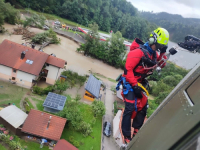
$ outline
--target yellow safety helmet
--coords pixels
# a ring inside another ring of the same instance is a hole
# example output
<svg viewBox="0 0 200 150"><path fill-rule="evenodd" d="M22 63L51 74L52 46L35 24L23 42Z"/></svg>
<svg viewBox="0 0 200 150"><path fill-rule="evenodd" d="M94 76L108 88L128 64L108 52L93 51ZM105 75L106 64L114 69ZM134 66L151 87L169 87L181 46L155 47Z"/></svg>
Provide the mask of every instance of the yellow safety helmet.
<svg viewBox="0 0 200 150"><path fill-rule="evenodd" d="M158 28L155 30L150 34L149 43L150 45L155 44L157 43L161 45L166 46L168 45L169 38L169 34L167 30L163 28L159 28L161 27Z"/></svg>

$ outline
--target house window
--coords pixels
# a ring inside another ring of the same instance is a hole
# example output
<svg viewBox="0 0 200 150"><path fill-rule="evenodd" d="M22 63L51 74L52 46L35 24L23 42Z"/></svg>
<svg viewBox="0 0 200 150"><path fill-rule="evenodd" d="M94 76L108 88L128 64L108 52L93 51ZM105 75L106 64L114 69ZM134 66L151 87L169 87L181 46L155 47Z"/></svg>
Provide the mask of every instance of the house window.
<svg viewBox="0 0 200 150"><path fill-rule="evenodd" d="M12 80L15 80L17 78L13 77L12 76Z"/></svg>
<svg viewBox="0 0 200 150"><path fill-rule="evenodd" d="M13 69L13 72L16 73L16 69Z"/></svg>

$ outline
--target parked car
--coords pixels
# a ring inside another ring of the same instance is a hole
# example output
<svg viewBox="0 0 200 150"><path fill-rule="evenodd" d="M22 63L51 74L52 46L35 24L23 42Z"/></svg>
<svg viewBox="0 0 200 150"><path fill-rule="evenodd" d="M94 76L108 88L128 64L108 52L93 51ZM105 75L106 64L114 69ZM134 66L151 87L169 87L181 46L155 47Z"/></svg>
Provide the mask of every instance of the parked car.
<svg viewBox="0 0 200 150"><path fill-rule="evenodd" d="M58 21L53 22L58 25L60 25L62 24Z"/></svg>
<svg viewBox="0 0 200 150"><path fill-rule="evenodd" d="M45 30L49 30L49 27L46 25L44 25L43 28Z"/></svg>
<svg viewBox="0 0 200 150"><path fill-rule="evenodd" d="M104 124L103 129L103 134L108 137L111 135L111 126L110 122L106 121Z"/></svg>

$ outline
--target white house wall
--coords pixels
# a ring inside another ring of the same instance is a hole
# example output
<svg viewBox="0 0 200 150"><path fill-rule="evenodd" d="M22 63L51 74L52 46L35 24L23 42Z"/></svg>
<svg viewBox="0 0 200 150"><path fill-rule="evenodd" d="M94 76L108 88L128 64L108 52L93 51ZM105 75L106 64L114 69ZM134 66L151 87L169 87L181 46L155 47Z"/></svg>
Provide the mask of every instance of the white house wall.
<svg viewBox="0 0 200 150"><path fill-rule="evenodd" d="M3 79L8 80L12 78L12 68L6 66L0 65L0 78Z"/></svg>
<svg viewBox="0 0 200 150"><path fill-rule="evenodd" d="M17 74L16 72L17 76L16 80L17 82L16 83L21 86L23 86L29 88L32 86L32 80L35 80L36 78L36 76L28 73L17 70Z"/></svg>
<svg viewBox="0 0 200 150"><path fill-rule="evenodd" d="M50 65L48 67L47 65L45 69L49 70L48 71L48 74L46 78L46 83L51 84L53 85L60 75L60 68Z"/></svg>

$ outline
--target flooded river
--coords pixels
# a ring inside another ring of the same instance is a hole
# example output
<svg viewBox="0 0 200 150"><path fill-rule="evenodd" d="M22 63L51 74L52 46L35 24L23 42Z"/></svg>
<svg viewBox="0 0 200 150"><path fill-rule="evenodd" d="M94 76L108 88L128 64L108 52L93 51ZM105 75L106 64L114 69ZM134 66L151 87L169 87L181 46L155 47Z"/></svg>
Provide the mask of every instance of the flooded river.
<svg viewBox="0 0 200 150"><path fill-rule="evenodd" d="M117 69L106 64L98 60L90 58L90 57L83 56L82 54L76 52L76 50L79 46L78 44L71 40L68 40L70 39L58 35L58 39L59 37L61 40L61 44L57 45L55 45L53 44L44 48L45 53L52 54L50 53L54 53L56 56L57 57L63 59L67 61L67 69L69 69L77 72L80 74L89 74L89 70L93 71L91 72L99 73L109 78L115 79L117 78L119 74L123 72L121 69ZM7 39L20 44L25 42L23 41L21 35L12 35L7 34L3 35L0 35L0 43L5 39ZM4 27L10 32L11 32L14 26L14 25L5 24ZM38 33L45 32L42 30L34 28L30 28L30 31ZM36 47L36 48L37 49L39 46Z"/></svg>
<svg viewBox="0 0 200 150"><path fill-rule="evenodd" d="M200 54L198 53L194 53L196 54L186 51L188 50L184 50L184 49L179 47L178 49L178 53L172 56L171 55L169 60L173 62L179 66L180 66L186 69L192 69L199 61L200 63ZM168 49L172 47L173 46L177 46L178 48L178 45L177 44L173 42L169 42ZM184 41L184 38L183 39Z"/></svg>

